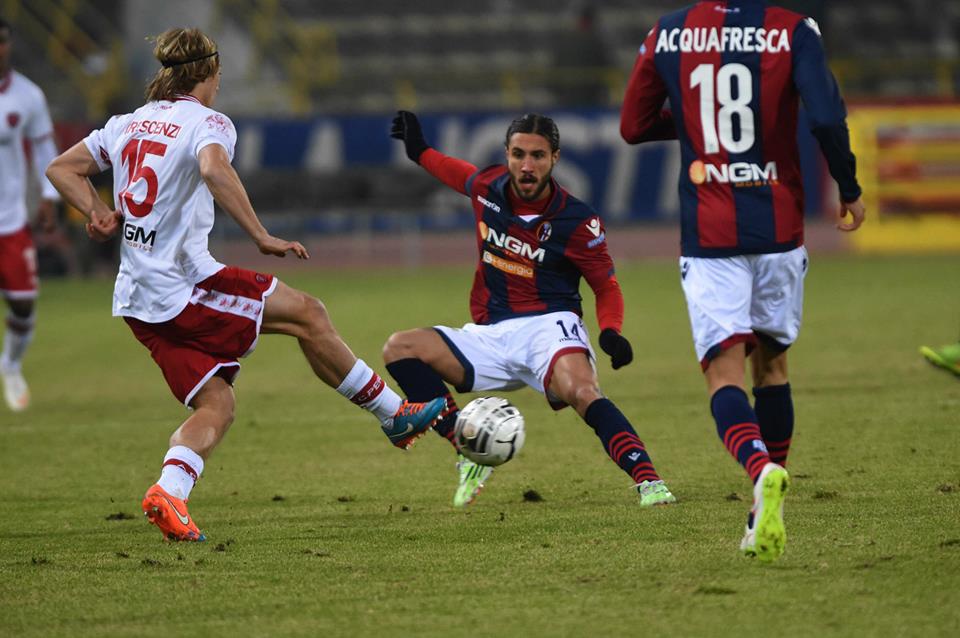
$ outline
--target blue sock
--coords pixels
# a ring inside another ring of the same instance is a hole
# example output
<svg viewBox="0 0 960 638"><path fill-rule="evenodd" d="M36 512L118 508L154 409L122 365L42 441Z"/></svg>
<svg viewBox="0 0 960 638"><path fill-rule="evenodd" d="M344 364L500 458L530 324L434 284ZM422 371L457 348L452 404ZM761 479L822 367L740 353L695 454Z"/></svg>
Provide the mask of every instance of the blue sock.
<svg viewBox="0 0 960 638"><path fill-rule="evenodd" d="M772 462L785 466L791 443L794 426L794 413L790 383L781 385L760 387L753 387L753 393L755 400L755 409L761 433L768 450Z"/></svg>
<svg viewBox="0 0 960 638"><path fill-rule="evenodd" d="M445 438L453 445L454 427L459 410L454 399L439 374L423 361L416 358L407 358L392 362L386 365L387 370L396 381L405 394L408 400L415 402L426 402L439 397L446 397L447 405L434 429L437 433Z"/></svg>
<svg viewBox="0 0 960 638"><path fill-rule="evenodd" d="M589 405L585 413L584 420L593 428L611 459L638 484L644 481L654 481L660 478L656 472L644 445L622 412L609 400L604 398L595 401Z"/></svg>
<svg viewBox="0 0 960 638"><path fill-rule="evenodd" d="M711 399L711 411L716 423L718 435L729 452L744 468L754 483L765 465L770 459L759 428L756 415L745 392L737 386L724 386L716 391Z"/></svg>

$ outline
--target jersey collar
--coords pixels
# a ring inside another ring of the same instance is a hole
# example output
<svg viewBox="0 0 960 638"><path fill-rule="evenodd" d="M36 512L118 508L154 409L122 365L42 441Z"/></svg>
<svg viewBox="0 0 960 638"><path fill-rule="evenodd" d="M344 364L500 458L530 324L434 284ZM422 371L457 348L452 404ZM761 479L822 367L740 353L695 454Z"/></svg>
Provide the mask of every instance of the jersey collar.
<svg viewBox="0 0 960 638"><path fill-rule="evenodd" d="M540 216L528 222L526 222L519 218L514 217L515 223L525 227L532 227L538 224L544 219L552 217L566 205L568 195L565 190L560 187L555 178L551 177L552 194L549 201ZM504 166L505 173L496 179L491 183L491 187L497 191L505 205L510 209L510 213L513 218L513 211L510 205L510 198L507 190L510 186L510 177L509 170Z"/></svg>
<svg viewBox="0 0 960 638"><path fill-rule="evenodd" d="M6 74L0 79L0 93L5 93L9 87L12 82L13 74L12 70L8 70Z"/></svg>

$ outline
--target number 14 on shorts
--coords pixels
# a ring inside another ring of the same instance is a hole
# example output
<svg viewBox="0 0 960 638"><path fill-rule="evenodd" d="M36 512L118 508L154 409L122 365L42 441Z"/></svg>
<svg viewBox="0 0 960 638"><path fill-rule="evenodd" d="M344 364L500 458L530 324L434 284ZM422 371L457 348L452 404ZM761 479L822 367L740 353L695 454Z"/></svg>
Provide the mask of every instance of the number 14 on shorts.
<svg viewBox="0 0 960 638"><path fill-rule="evenodd" d="M563 336L562 341L576 341L582 343L584 342L581 332L582 323L578 321L570 321L566 323L562 320L557 320L556 324L562 332Z"/></svg>

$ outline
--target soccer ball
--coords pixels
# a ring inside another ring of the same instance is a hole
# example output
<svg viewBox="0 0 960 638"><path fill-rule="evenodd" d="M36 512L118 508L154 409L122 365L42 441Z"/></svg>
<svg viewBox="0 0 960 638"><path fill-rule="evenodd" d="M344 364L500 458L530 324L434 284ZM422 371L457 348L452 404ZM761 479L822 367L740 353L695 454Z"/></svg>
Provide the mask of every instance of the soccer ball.
<svg viewBox="0 0 960 638"><path fill-rule="evenodd" d="M524 418L516 407L505 399L497 397L481 397L471 401L459 411L455 427L455 444L463 455L478 464L489 466L497 466L509 461L522 447L525 439Z"/></svg>

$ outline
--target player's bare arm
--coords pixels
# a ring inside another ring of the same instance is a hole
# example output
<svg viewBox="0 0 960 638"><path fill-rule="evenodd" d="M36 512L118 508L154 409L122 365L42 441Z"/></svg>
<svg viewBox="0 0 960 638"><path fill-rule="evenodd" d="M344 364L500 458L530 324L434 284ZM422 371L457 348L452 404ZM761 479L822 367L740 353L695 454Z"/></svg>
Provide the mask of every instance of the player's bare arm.
<svg viewBox="0 0 960 638"><path fill-rule="evenodd" d="M852 202L845 202L841 201L841 205L837 227L840 231L851 232L857 230L862 224L865 218L866 210L861 196ZM851 217L851 221L847 222L843 221L849 213Z"/></svg>
<svg viewBox="0 0 960 638"><path fill-rule="evenodd" d="M309 254L300 242L285 240L271 236L259 221L240 179L230 161L226 149L218 144L210 144L201 149L198 155L201 176L215 199L252 239L262 253L282 257L291 252L301 259L309 259Z"/></svg>
<svg viewBox="0 0 960 638"><path fill-rule="evenodd" d="M122 216L120 212L112 210L98 195L88 177L101 172L95 160L81 141L52 161L46 171L46 176L66 201L91 220L85 227L90 238L101 242L110 239L118 230Z"/></svg>

